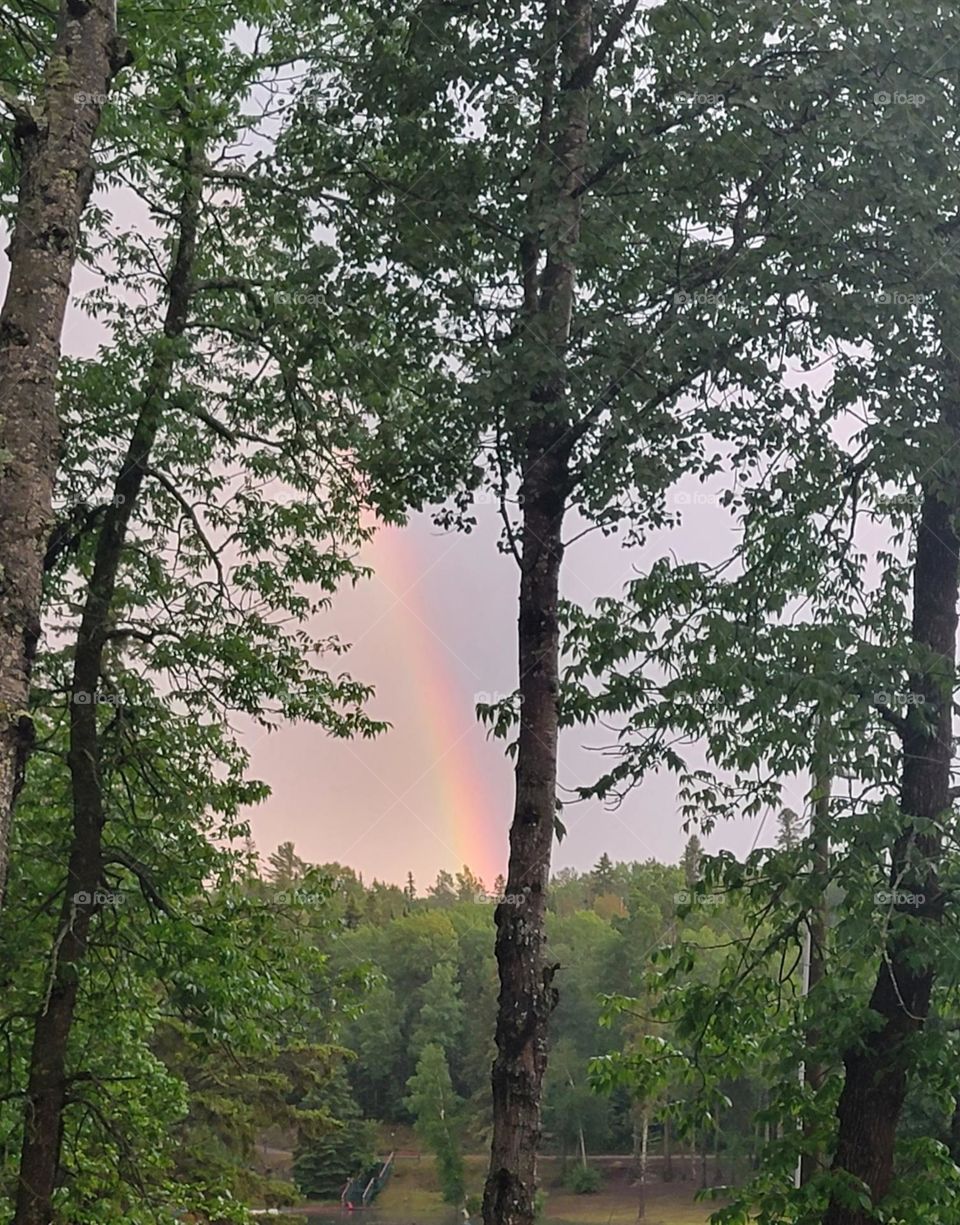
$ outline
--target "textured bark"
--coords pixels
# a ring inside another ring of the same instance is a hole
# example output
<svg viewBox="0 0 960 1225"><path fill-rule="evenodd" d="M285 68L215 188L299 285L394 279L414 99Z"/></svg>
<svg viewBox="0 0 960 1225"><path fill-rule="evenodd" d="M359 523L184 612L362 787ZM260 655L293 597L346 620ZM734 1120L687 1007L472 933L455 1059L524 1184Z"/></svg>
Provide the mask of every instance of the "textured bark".
<svg viewBox="0 0 960 1225"><path fill-rule="evenodd" d="M922 695L933 716L931 731L915 716L909 718L903 732L904 752L900 799L902 812L915 819L906 826L892 851L891 889L923 896L924 903L899 907L925 923L940 924L945 903L936 874L941 853L942 821L950 809L950 771L952 756L952 695L955 664L960 541L955 524L955 499L939 486L927 489L922 504L913 577L913 640L934 655L938 664L912 679L913 690ZM908 930L892 934L869 1003L872 1027L844 1056L845 1080L838 1106L838 1136L832 1169L850 1175L866 1185L874 1205L887 1194L893 1177L895 1139L912 1061L911 1044L928 1016L935 969ZM869 1225L874 1216L868 1207L848 1207L834 1196L823 1219L823 1225Z"/></svg>
<svg viewBox="0 0 960 1225"><path fill-rule="evenodd" d="M93 182L92 148L104 97L123 58L116 38L115 0L63 1L60 6L57 37L45 72L45 87L39 108L5 99L15 118L15 137L21 172L17 210L9 249L10 267L8 288L0 316L0 901L6 882L11 818L31 741L31 724L27 713L31 667L40 630L41 583L59 446L55 393L63 323L77 248L79 225Z"/></svg>
<svg viewBox="0 0 960 1225"><path fill-rule="evenodd" d="M535 222L520 248L525 307L521 324L530 339L530 402L521 409L522 456L519 625L518 630L520 717L515 774L515 797L506 898L496 909L496 952L500 982L496 1036L497 1053L492 1073L493 1133L483 1206L484 1225L533 1225L536 1184L536 1157L540 1139L542 1082L546 1066L548 1021L556 996L545 954L545 906L556 811L559 668L558 604L563 522L569 482L570 424L566 416L566 357L575 297L576 250L580 238L581 204L588 145L589 91L598 66L591 49L592 17L590 0L569 0L556 15L561 33L559 63L544 70L542 114L533 175L532 217L543 216L544 267L540 272L540 236ZM543 43L554 47L553 22L549 17Z"/></svg>
<svg viewBox="0 0 960 1225"><path fill-rule="evenodd" d="M185 188L180 209L177 250L170 278L163 343L158 346L147 376L138 419L97 539L94 564L76 642L71 697L69 763L73 812L73 831L67 883L49 989L35 1022L24 1116L24 1131L13 1225L49 1225L60 1157L63 1113L68 1101L69 1080L68 1061L70 1036L76 1008L80 967L86 956L91 926L100 907L94 899L103 881L102 847L105 818L100 771L101 746L95 698L101 682L103 653L112 622L116 586L131 517L143 483L169 391L174 362L173 342L184 332L191 295L201 188L201 154L189 146L184 153Z"/></svg>

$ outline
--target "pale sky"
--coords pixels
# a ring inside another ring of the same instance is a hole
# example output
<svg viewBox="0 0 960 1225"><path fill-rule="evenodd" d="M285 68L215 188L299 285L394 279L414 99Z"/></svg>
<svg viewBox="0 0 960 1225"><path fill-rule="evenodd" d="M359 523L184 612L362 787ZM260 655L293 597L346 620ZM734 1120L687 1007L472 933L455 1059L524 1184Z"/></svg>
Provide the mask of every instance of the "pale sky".
<svg viewBox="0 0 960 1225"><path fill-rule="evenodd" d="M420 515L406 529L383 532L368 556L378 575L366 585L337 596L322 628L354 644L345 662L352 675L377 686L371 711L394 726L376 742L332 741L312 727L293 727L249 740L255 772L273 787L272 798L251 815L255 839L263 852L285 838L294 841L301 856L313 862L344 861L372 876L402 883L409 869L422 889L442 867L453 871L465 861L488 882L505 867L512 796L512 765L473 717L478 694L503 695L515 688L516 572L514 562L496 551L497 521L493 508L480 507L480 527L469 535L442 533ZM556 851L555 866L590 867L604 850L615 859L678 859L686 838L677 811L674 779L666 775L650 779L615 812L595 803L570 806L563 817L569 833ZM646 564L670 547L683 559L724 557L735 543L729 521L717 506L692 498L679 529L659 534L643 552L626 555L614 541L593 533L571 547L564 564L564 594L582 603L618 590L631 574L631 559ZM582 746L589 733L570 731L563 738L559 781L568 786L591 781L602 763ZM761 823L753 820L719 829L707 844L748 850ZM775 825L769 817L761 841L771 841ZM802 812L802 794L788 798Z"/></svg>
<svg viewBox="0 0 960 1225"><path fill-rule="evenodd" d="M406 528L382 532L365 559L377 570L373 580L335 596L329 615L311 628L353 644L351 652L330 664L377 688L370 712L393 726L376 741L334 742L313 726L286 726L268 735L255 729L245 735L254 774L272 787L272 798L249 814L261 854L290 839L306 861L347 863L365 875L402 883L410 870L422 891L441 867L454 872L465 862L489 884L505 868L512 801L512 767L499 742L490 741L474 715L475 703L512 692L516 683L516 565L496 549L499 520L494 507L480 506L478 528L469 535L440 532L426 515L416 516ZM554 866L591 867L605 850L613 858L678 860L686 837L678 817L673 777L652 777L614 812L595 802L566 808L567 838L556 848ZM587 606L597 595L618 593L635 571L670 549L680 560L718 560L728 555L735 543L730 519L693 482L679 528L654 535L645 549L626 555L615 540L591 533L567 551L563 575L564 595ZM104 330L76 307L76 299L98 283L90 271L78 266L63 341L66 355L93 356ZM603 766L596 754L583 749L587 734L570 731L561 743L560 783L569 787L591 781ZM770 814L764 821L739 821L718 829L706 844L745 853L755 841L772 842L775 824ZM805 802L799 784L786 802L801 812ZM0 293L5 288L6 262L0 262Z"/></svg>

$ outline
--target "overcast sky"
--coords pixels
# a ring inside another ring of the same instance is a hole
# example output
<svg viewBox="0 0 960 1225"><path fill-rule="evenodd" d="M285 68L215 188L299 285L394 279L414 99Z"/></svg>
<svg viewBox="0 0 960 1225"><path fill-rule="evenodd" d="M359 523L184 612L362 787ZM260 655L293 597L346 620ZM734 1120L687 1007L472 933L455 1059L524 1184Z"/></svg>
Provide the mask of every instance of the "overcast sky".
<svg viewBox="0 0 960 1225"><path fill-rule="evenodd" d="M292 839L303 857L313 862L340 861L379 878L401 882L411 870L421 890L443 868L454 871L465 861L489 883L505 867L512 798L512 769L499 742L491 742L473 714L478 695L503 695L515 689L516 568L512 560L497 552L495 511L480 507L480 528L467 536L441 532L423 515L405 529L383 531L368 555L377 577L337 597L321 628L353 644L346 663L353 675L377 686L371 711L393 725L377 742L333 742L311 727L295 727L249 738L255 771L273 787L272 798L251 815L256 841L263 852L284 839ZM572 805L563 816L569 833L556 851L555 866L590 867L604 850L615 859L678 859L685 839L671 775L651 778L615 812L598 803ZM695 485L680 528L655 537L644 550L626 555L614 540L591 534L573 546L565 559L564 594L585 605L598 595L619 591L634 565L647 564L670 547L683 559L714 559L728 555L735 540L729 519ZM571 730L562 741L560 782L568 787L594 779L601 764L596 753L583 748L588 734ZM729 825L717 831L707 844L747 851L760 831L759 820ZM776 824L769 816L759 841L771 842ZM798 793L787 801L802 812L803 796Z"/></svg>
<svg viewBox="0 0 960 1225"><path fill-rule="evenodd" d="M272 787L272 798L249 814L256 843L264 855L282 841L293 840L300 856L311 862L341 861L372 877L402 883L410 871L422 891L440 869L455 871L465 862L489 884L505 868L512 801L512 768L500 743L490 740L474 715L476 702L511 693L516 686L516 567L496 549L499 521L495 508L480 506L478 529L469 535L440 532L427 516L416 516L406 528L382 531L366 556L376 577L335 597L330 613L312 627L319 635L337 634L353 648L330 665L376 687L370 713L391 723L391 729L375 741L337 742L311 726L287 726L268 735L255 729L245 733L254 774ZM568 549L564 564L563 594L587 607L597 595L618 593L633 573L670 549L680 560L718 560L729 555L735 541L732 522L702 486L684 486L681 527L654 535L644 549L626 554L615 540L591 533ZM563 815L568 834L556 851L555 867L589 868L605 850L613 858L678 860L686 837L677 811L675 779L665 775L651 778L614 812L597 803L571 805ZM561 740L560 785L573 786L595 779L602 762L582 744L588 735L571 730ZM756 842L772 842L776 823L768 817L725 825L707 839L707 845L745 852ZM93 356L104 331L73 305L64 331L64 353ZM74 276L74 301L98 282L82 266ZM786 801L801 812L805 804L799 785ZM0 268L0 292L7 275Z"/></svg>

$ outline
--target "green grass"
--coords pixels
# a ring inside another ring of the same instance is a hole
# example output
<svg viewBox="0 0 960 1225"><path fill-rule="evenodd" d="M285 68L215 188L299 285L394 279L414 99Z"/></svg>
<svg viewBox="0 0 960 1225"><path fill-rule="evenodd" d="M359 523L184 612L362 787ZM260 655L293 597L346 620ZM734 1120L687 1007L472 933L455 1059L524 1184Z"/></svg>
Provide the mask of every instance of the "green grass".
<svg viewBox="0 0 960 1225"><path fill-rule="evenodd" d="M414 1157L398 1157L391 1181L377 1201L377 1216L390 1225L420 1225L428 1221L443 1225L460 1225L459 1210L443 1202L436 1179L433 1159L424 1154L419 1160ZM574 1195L556 1186L556 1171L545 1169L547 1185L543 1225L635 1225L637 1218L637 1188L622 1185L608 1186L595 1195ZM710 1205L694 1203L691 1184L672 1184L668 1187L653 1184L648 1190L647 1211L643 1225L705 1225L710 1215ZM481 1194L487 1157L473 1154L465 1158L467 1192L473 1195Z"/></svg>

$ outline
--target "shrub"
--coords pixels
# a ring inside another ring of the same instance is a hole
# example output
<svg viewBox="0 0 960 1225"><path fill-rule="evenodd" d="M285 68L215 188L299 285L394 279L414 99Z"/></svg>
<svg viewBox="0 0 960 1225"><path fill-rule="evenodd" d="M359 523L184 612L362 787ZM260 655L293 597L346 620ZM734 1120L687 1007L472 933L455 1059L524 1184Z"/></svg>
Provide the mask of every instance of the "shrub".
<svg viewBox="0 0 960 1225"><path fill-rule="evenodd" d="M578 1194L593 1194L599 1190L601 1183L601 1177L599 1171L591 1167L580 1165L575 1165L569 1169L563 1179L563 1184L565 1188Z"/></svg>

